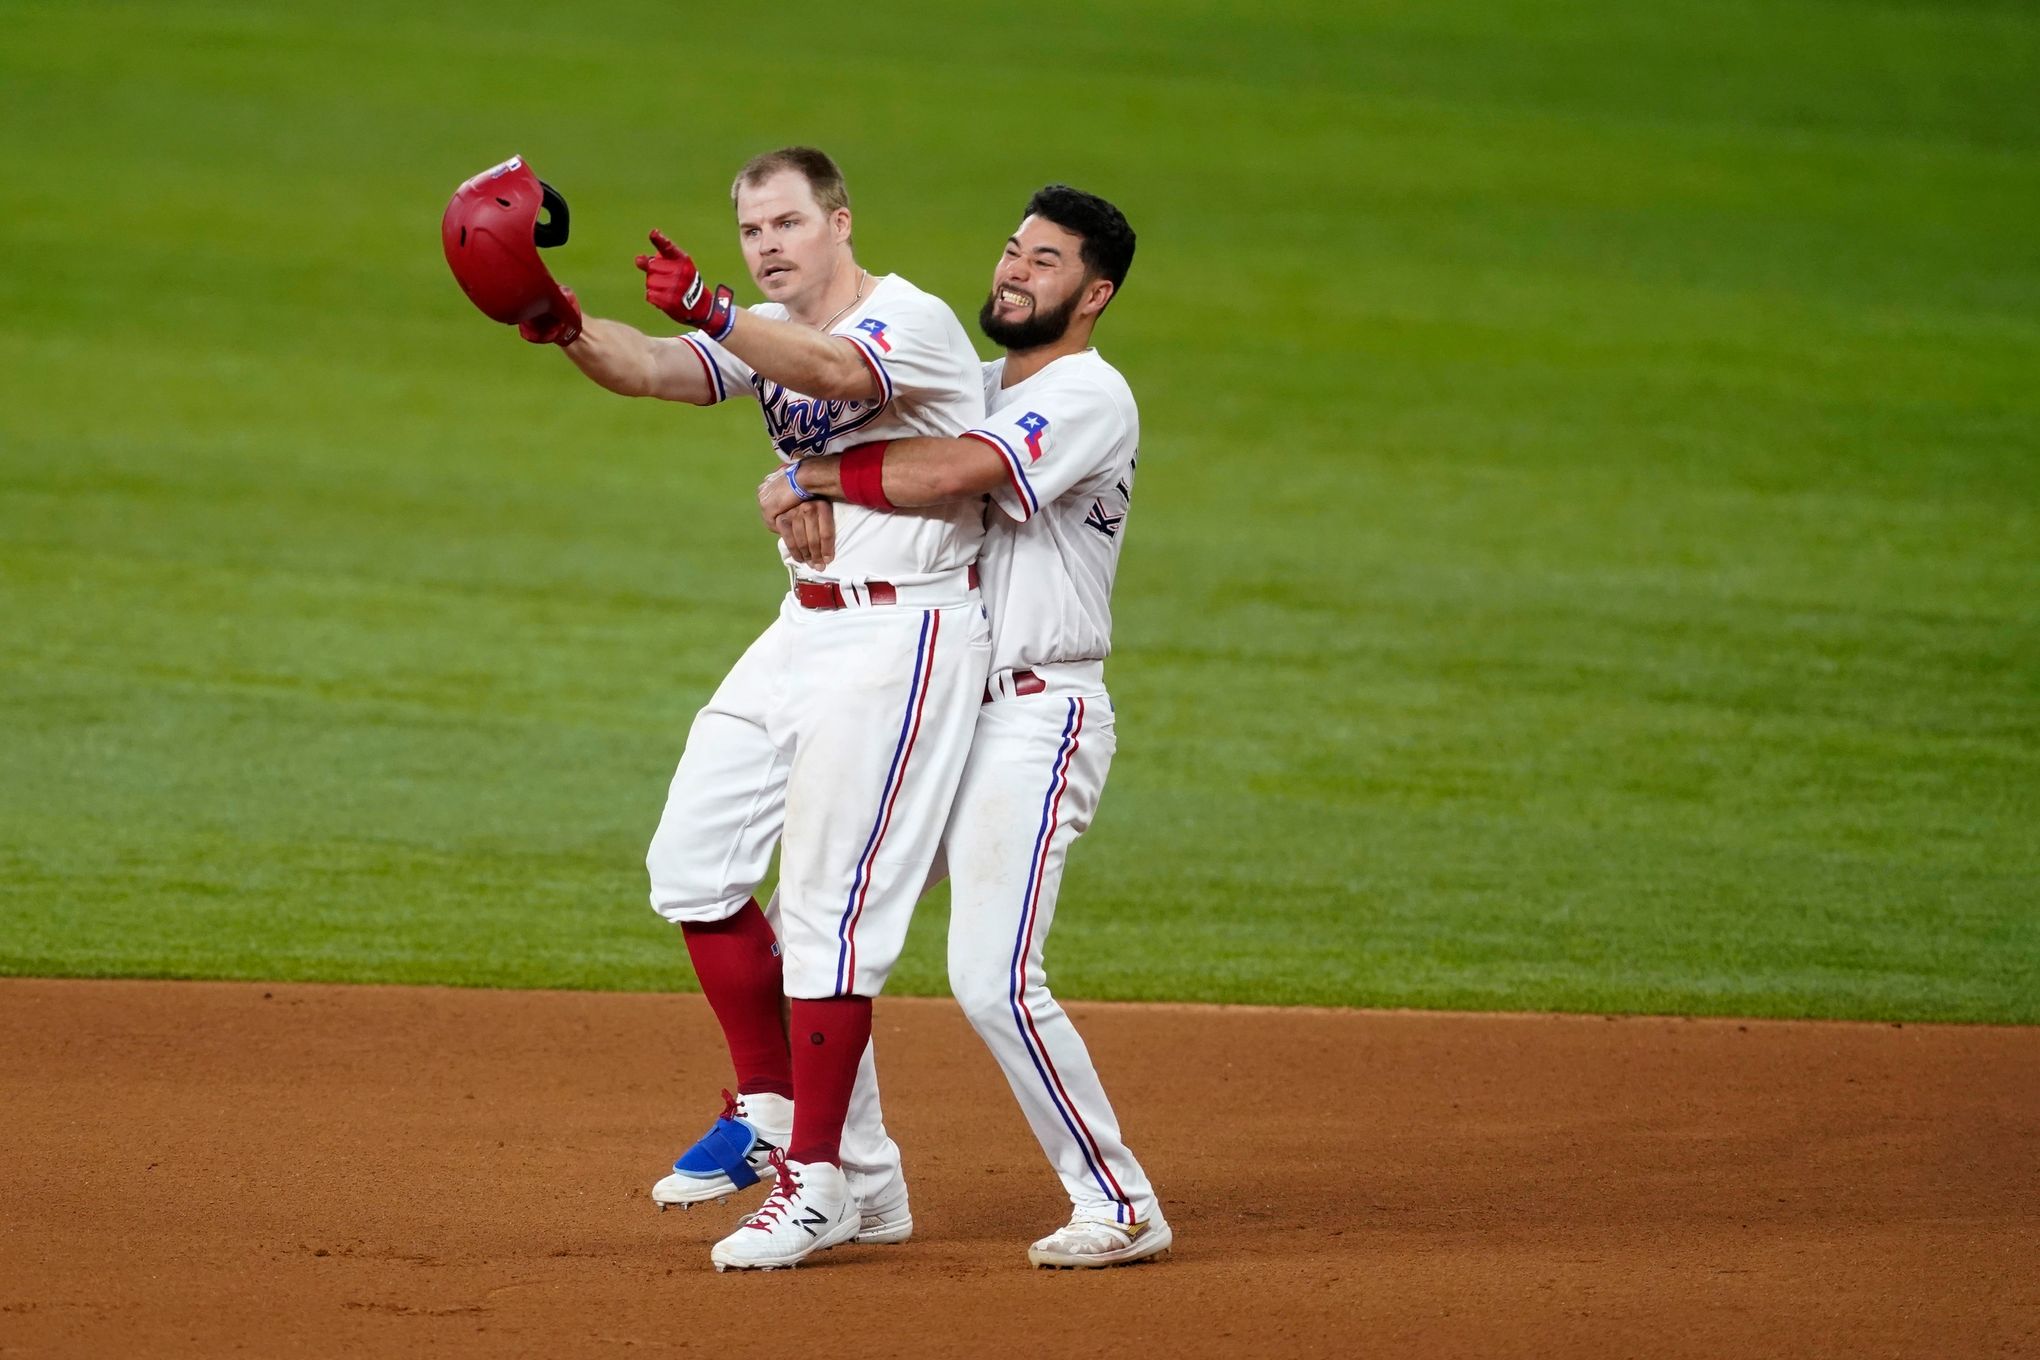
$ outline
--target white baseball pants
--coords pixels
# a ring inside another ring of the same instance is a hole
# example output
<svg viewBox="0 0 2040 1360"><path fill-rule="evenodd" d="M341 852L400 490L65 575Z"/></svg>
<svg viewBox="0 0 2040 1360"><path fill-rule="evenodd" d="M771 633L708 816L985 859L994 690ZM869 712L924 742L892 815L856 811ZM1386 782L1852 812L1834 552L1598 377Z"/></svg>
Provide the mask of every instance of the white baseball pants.
<svg viewBox="0 0 2040 1360"><path fill-rule="evenodd" d="M1105 694L1048 693L987 702L981 711L943 846L952 895L948 960L950 988L997 1062L1078 1214L1127 1224L1154 1217L1158 1204L1146 1174L1120 1136L1117 1119L1081 1036L1049 989L1042 957L1069 849L1092 822L1116 746L1112 709ZM853 1098L844 1146L846 1169L862 1156L898 1154L884 1135L874 1066L868 1053Z"/></svg>
<svg viewBox="0 0 2040 1360"><path fill-rule="evenodd" d="M930 871L979 716L989 657L989 632L979 600L957 572L952 587L923 586L897 603L814 612L787 598L779 617L744 654L694 721L647 858L653 908L674 923L725 920L752 897L780 847L779 909L786 995L799 999L878 994L900 952L914 905Z"/></svg>

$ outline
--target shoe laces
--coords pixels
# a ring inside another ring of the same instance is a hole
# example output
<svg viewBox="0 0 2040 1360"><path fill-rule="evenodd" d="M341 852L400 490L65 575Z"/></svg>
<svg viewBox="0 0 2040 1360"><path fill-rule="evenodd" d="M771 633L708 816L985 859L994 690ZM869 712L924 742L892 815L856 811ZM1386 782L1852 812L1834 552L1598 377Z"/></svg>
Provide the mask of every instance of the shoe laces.
<svg viewBox="0 0 2040 1360"><path fill-rule="evenodd" d="M768 1162L776 1174L774 1189L761 1206L757 1214L744 1225L748 1228L768 1231L789 1213L794 1199L798 1196L800 1187L788 1167L783 1150L775 1147L768 1156Z"/></svg>
<svg viewBox="0 0 2040 1360"><path fill-rule="evenodd" d="M726 1119L736 1119L740 1117L738 1098L727 1089L723 1089L721 1093L725 1103L721 1118Z"/></svg>
<svg viewBox="0 0 2040 1360"><path fill-rule="evenodd" d="M1061 1231L1072 1247L1088 1249L1095 1248L1094 1254L1117 1249L1130 1244L1137 1236L1137 1224L1135 1230L1099 1219L1075 1218Z"/></svg>

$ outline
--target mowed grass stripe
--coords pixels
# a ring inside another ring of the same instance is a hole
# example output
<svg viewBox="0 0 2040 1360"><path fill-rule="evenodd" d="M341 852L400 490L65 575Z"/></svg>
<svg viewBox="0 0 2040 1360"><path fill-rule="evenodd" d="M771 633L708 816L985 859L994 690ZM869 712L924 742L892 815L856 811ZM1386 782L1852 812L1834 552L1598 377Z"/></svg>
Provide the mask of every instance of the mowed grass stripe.
<svg viewBox="0 0 2040 1360"><path fill-rule="evenodd" d="M1082 996L2033 1021L2040 1016L2040 391L2040 122L2031 116L2040 19L2004 6L1301 4L1256 11L1202 2L1095 6L1049 57L1029 15L969 16L928 2L845 20L820 5L784 13L857 79L777 81L770 101L707 99L672 78L684 54L722 51L739 72L786 60L738 14L672 15L669 7L350 7L344 15L236 5L18 6L0 62L1 164L21 196L0 237L16 267L0 276L0 597L10 641L0 663L0 971L650 988L691 985L679 946L645 908L640 856L691 714L770 612L781 584L748 494L766 464L754 412L687 413L613 400L471 314L445 275L433 228L456 179L515 150L568 190L576 234L554 261L595 311L648 322L628 259L656 223L738 280L723 185L763 145L817 139L851 170L862 258L935 289L967 315L1027 189L1064 178L1115 196L1143 232L1139 263L1100 340L1142 398L1145 448L1118 602L1118 761L1098 824L1073 860L1051 956L1059 989ZM941 895L917 923L897 988L941 989Z"/></svg>

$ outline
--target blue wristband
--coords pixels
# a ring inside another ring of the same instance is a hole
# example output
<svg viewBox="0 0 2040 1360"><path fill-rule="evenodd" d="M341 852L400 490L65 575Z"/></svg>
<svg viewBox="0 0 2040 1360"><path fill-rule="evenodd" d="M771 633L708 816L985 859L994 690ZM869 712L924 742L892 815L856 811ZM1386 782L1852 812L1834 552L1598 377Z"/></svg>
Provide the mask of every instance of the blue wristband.
<svg viewBox="0 0 2040 1360"><path fill-rule="evenodd" d="M785 465L783 469L784 478L799 500L804 502L816 499L815 495L806 491L799 483L796 476L796 472L800 459Z"/></svg>

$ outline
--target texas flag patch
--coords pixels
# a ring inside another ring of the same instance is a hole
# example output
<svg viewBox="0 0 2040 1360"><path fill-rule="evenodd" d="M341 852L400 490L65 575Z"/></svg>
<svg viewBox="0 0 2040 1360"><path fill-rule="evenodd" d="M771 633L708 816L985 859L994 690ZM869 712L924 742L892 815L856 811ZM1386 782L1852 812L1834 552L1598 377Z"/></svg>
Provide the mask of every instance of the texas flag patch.
<svg viewBox="0 0 2040 1360"><path fill-rule="evenodd" d="M1030 462L1037 462L1043 455L1041 440L1050 423L1047 418L1030 411L1021 417L1015 424L1025 433L1025 443L1030 453Z"/></svg>
<svg viewBox="0 0 2040 1360"><path fill-rule="evenodd" d="M859 323L857 329L868 333L872 341L884 352L890 354L891 347L885 335L886 323L874 318L869 318Z"/></svg>

